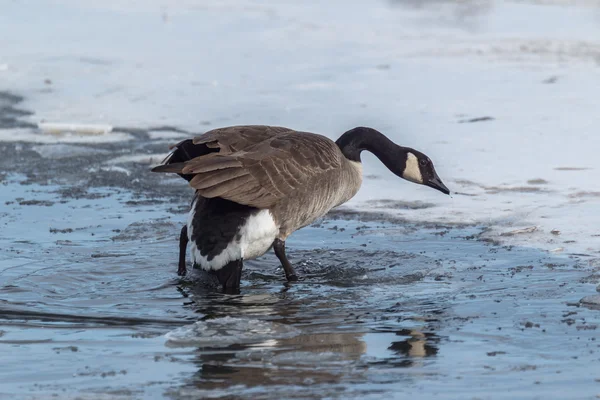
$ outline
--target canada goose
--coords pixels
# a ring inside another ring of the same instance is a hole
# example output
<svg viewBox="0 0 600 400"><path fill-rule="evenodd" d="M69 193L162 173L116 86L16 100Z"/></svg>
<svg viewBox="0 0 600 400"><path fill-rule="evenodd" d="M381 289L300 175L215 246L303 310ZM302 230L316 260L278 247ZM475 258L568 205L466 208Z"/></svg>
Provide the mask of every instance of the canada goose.
<svg viewBox="0 0 600 400"><path fill-rule="evenodd" d="M431 161L425 154L410 148L398 146L377 130L365 127L357 127L346 132L335 142L322 135L273 126L233 126L213 130L174 145L171 152L161 164L152 169L153 172L167 172L180 174L196 190L187 223L181 230L178 275L186 275L185 252L189 240L194 264L215 275L224 288L239 288L243 261L260 257L272 247L282 265L288 281L297 280L297 276L285 253L285 241L290 234L323 216L329 211L351 199L358 191L362 182L361 151L367 150L373 153L396 175L412 182L429 186L446 194L450 193L437 174Z"/></svg>

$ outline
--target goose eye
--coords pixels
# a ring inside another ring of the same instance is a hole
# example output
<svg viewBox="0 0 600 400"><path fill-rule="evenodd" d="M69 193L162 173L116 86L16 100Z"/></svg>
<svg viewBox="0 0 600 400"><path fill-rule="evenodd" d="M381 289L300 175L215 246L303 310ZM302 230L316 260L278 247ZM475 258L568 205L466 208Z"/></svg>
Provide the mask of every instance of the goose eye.
<svg viewBox="0 0 600 400"><path fill-rule="evenodd" d="M423 159L421 159L419 163L420 163L421 166L426 166L427 164L427 160Z"/></svg>

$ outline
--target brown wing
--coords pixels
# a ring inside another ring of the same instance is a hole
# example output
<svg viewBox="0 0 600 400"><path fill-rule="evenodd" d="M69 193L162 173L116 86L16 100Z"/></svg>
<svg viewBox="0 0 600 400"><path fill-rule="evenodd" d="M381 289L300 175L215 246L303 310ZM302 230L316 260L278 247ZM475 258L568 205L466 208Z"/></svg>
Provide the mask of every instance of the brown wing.
<svg viewBox="0 0 600 400"><path fill-rule="evenodd" d="M236 126L214 129L192 139L186 139L170 147L171 151L161 164L153 168L151 172L176 173L190 182L194 175L184 174L182 172L186 162L198 157L205 156L211 153L229 154L233 152L243 150L283 133L295 132L289 128L254 125L248 126Z"/></svg>
<svg viewBox="0 0 600 400"><path fill-rule="evenodd" d="M236 152L258 144L264 141L283 134L295 132L296 131L283 127L259 125L250 125L246 126L234 126L215 129L194 138L193 145L205 144L210 148L219 148L221 154Z"/></svg>
<svg viewBox="0 0 600 400"><path fill-rule="evenodd" d="M273 205L279 200L291 194L294 190L302 188L309 190L310 181L324 172L341 167L341 154L335 143L327 138L316 134L297 132L290 132L277 135L240 151L228 153L212 153L189 161L181 171L185 174L195 174L194 178L190 181L190 185L196 189L201 196L209 198L220 197L237 203L265 209Z"/></svg>
<svg viewBox="0 0 600 400"><path fill-rule="evenodd" d="M152 171L161 172L173 172L191 177L190 185L196 189L201 196L208 198L220 197L234 202L259 208L268 208L297 189L310 185L311 180L323 173L341 167L342 156L336 144L326 137L312 133L300 132L281 127L259 126L236 126L212 130L193 139L193 144L209 147L212 151L187 161L157 167Z"/></svg>

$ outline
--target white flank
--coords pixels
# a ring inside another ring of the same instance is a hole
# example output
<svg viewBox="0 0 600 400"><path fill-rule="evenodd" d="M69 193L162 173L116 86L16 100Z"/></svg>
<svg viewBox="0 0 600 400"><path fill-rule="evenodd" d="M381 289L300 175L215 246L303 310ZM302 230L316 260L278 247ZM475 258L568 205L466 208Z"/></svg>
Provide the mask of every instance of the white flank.
<svg viewBox="0 0 600 400"><path fill-rule="evenodd" d="M193 220L195 212L196 200L192 204L187 223L188 229L188 236L191 246L191 254L193 262L205 270L218 270L229 263L230 261L242 259L247 260L256 258L264 254L269 250L279 231L269 210L262 210L255 214L249 217L245 224L241 226L236 236L221 253L209 261L206 256L202 255L196 244L192 239L193 233Z"/></svg>
<svg viewBox="0 0 600 400"><path fill-rule="evenodd" d="M261 210L256 214L252 215L241 228L239 232L241 236L240 243L242 250L242 258L248 260L256 258L264 254L269 250L279 231L269 210Z"/></svg>
<svg viewBox="0 0 600 400"><path fill-rule="evenodd" d="M421 184L423 182L422 175L420 171L418 159L413 153L409 152L407 155L406 165L404 171L402 175L403 178L412 182Z"/></svg>

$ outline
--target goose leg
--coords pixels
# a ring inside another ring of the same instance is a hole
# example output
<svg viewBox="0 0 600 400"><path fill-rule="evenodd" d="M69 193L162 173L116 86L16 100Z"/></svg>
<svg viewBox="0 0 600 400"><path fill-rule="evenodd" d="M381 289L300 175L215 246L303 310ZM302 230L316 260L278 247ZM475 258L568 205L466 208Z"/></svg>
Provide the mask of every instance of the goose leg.
<svg viewBox="0 0 600 400"><path fill-rule="evenodd" d="M181 230L180 239L180 246L179 259L178 270L177 272L179 276L185 276L187 271L186 270L186 259L185 261L186 254L186 250L189 239L188 238L188 232L187 225L184 225Z"/></svg>
<svg viewBox="0 0 600 400"><path fill-rule="evenodd" d="M286 256L285 251L285 242L279 239L275 239L273 243L273 247L275 254L281 263L283 267L286 277L288 281L297 281L298 277L294 269L289 261Z"/></svg>
<svg viewBox="0 0 600 400"><path fill-rule="evenodd" d="M243 269L243 260L238 260L232 261L220 269L215 271L209 271L216 276L220 284L223 286L223 290L229 292L229 289L238 289L240 286L242 267Z"/></svg>

